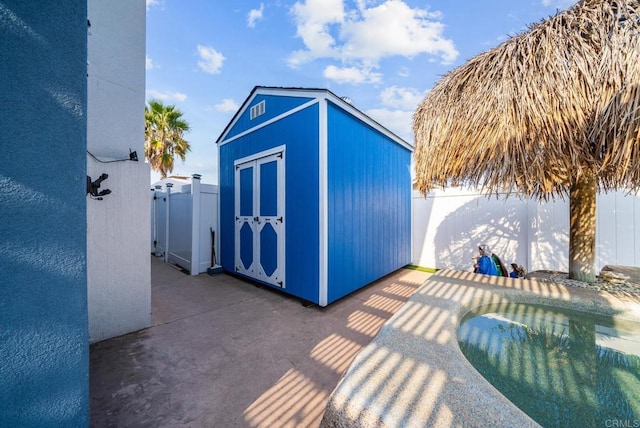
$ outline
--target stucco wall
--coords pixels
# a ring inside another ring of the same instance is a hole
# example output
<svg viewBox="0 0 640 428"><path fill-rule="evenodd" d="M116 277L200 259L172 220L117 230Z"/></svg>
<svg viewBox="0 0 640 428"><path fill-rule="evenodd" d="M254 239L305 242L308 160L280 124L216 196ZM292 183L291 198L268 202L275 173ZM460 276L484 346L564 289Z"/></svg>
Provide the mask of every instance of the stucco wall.
<svg viewBox="0 0 640 428"><path fill-rule="evenodd" d="M81 0L70 2L34 2L19 0L0 1L0 145L3 154L0 172L0 426L65 426L76 427L88 425L88 348L86 282L86 210L85 181L86 157L86 2Z"/></svg>
<svg viewBox="0 0 640 428"><path fill-rule="evenodd" d="M88 38L88 113L87 146L89 151L102 161L125 160L121 162L102 163L87 155L87 174L94 180L105 172L110 177L102 183L101 189L110 189L112 193L99 200L87 199L87 258L89 319L90 342L95 342L150 326L150 223L148 207L149 179L149 166L144 161L145 47L145 1L115 0L107 1L89 0L88 15L91 25ZM129 150L136 151L140 160L135 162L129 160Z"/></svg>

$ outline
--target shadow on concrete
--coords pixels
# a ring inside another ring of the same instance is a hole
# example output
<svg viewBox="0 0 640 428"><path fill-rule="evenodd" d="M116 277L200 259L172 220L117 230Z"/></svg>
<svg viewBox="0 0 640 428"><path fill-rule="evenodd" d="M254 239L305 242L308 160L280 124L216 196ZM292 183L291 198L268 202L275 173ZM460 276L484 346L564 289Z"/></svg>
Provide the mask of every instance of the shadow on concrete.
<svg viewBox="0 0 640 428"><path fill-rule="evenodd" d="M342 299L326 308L305 307L294 297L224 274L214 276L202 275L191 277L152 258L152 327L138 332L97 343L91 347L91 427L127 426L245 426L256 427L297 426L311 427L319 425L329 396L355 357L372 339L387 320L399 309L430 274L418 271L402 269Z"/></svg>
<svg viewBox="0 0 640 428"><path fill-rule="evenodd" d="M506 310L516 307L516 303L526 303L599 314L614 320L618 329L627 320L640 320L637 302L621 296L553 283L482 275L463 271L443 270L428 278L367 346L356 356L344 378L330 396L321 426L325 428L378 426L401 427L429 427L452 426L533 427L539 425L511 402L482 376L463 355L458 344L458 329L462 317L471 310L491 304ZM523 367L531 367L531 361L522 361L522 353L499 359L504 377L521 374ZM593 328L573 325L569 327L575 351L576 337L581 334L593 343ZM559 380L565 384L574 382L576 367L563 358L566 369ZM603 391L609 392L623 389L621 384L612 381ZM509 378L504 384L512 388L524 381ZM481 343L486 332L474 330L474 335ZM569 395L569 390L563 387L556 390L559 395ZM544 368L537 367L539 376L544 377ZM603 419L597 421L600 427L607 421ZM524 394L525 399L531 401L531 395ZM534 377L534 382L547 380ZM637 327L625 331L637 332ZM638 374L633 365L632 375Z"/></svg>

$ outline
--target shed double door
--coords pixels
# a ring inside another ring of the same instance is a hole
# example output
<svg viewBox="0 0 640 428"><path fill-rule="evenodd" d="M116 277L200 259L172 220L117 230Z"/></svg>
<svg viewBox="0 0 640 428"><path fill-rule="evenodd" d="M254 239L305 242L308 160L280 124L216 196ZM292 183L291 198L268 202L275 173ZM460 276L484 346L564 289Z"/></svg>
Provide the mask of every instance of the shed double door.
<svg viewBox="0 0 640 428"><path fill-rule="evenodd" d="M236 272L279 287L285 287L284 268L285 263L284 190L284 149L277 151L242 159L235 162L235 268Z"/></svg>

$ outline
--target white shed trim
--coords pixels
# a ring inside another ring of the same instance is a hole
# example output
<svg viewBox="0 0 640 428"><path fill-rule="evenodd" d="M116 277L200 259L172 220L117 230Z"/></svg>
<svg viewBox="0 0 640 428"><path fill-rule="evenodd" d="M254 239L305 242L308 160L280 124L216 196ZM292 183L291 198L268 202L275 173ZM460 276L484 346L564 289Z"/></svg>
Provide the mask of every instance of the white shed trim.
<svg viewBox="0 0 640 428"><path fill-rule="evenodd" d="M290 110L288 110L284 113L273 118L247 130L228 139L222 140L219 144L219 146L232 142L237 139L241 138L260 129L265 127L284 118L294 114L311 106L319 102L317 98ZM229 127L232 129L233 125Z"/></svg>
<svg viewBox="0 0 640 428"><path fill-rule="evenodd" d="M319 218L319 305L323 307L327 305L328 299L328 139L327 124L328 120L327 105L327 100L323 98L320 103L319 114Z"/></svg>

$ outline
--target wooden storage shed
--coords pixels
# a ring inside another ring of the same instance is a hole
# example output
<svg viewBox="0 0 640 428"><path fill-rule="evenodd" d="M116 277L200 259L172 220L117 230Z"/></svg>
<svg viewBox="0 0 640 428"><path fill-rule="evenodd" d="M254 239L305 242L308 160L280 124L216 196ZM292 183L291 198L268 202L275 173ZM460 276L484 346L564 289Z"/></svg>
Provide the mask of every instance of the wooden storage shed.
<svg viewBox="0 0 640 428"><path fill-rule="evenodd" d="M324 306L410 263L411 259L411 184L410 169L412 146L338 96L325 89L262 87L254 88L217 141L219 151L221 264L224 270L251 278L308 301Z"/></svg>

